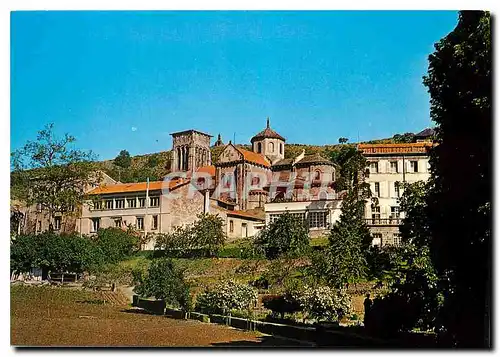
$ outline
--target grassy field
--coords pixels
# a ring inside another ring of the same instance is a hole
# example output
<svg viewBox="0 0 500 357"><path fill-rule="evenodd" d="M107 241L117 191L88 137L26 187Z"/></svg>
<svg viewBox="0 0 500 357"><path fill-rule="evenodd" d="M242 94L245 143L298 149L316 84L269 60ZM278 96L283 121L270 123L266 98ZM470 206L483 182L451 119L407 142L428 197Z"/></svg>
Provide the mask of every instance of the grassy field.
<svg viewBox="0 0 500 357"><path fill-rule="evenodd" d="M242 331L214 324L206 324L192 320L177 320L145 314L129 307L127 299L119 294L110 292L94 292L56 287L33 287L15 284L11 289L11 345L20 346L90 346L96 347L111 346L155 346L159 347L208 346L234 347L243 346L293 346L297 343L252 332Z"/></svg>

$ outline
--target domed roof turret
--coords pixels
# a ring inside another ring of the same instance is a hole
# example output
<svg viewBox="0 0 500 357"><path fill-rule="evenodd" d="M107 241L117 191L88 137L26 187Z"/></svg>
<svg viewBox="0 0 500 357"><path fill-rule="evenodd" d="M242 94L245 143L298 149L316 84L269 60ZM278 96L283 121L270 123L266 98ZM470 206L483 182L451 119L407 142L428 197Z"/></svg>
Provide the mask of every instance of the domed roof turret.
<svg viewBox="0 0 500 357"><path fill-rule="evenodd" d="M285 138L284 138L276 132L270 128L270 125L269 118L267 118L267 124L266 128L254 136L251 140L252 143L257 140L260 140L266 138L272 138L279 139L285 141Z"/></svg>

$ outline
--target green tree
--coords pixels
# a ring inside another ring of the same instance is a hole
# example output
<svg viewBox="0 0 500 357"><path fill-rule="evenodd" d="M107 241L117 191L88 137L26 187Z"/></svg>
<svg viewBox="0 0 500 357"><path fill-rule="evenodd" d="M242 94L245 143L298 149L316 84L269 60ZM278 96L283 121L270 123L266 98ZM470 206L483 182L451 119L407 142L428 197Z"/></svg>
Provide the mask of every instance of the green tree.
<svg viewBox="0 0 500 357"><path fill-rule="evenodd" d="M186 283L183 270L178 268L171 259L164 258L160 258L152 261L146 274L136 273L135 280L136 285L133 291L143 297L152 297L164 300L167 304L184 309L185 311L189 311L191 307L191 301L189 285Z"/></svg>
<svg viewBox="0 0 500 357"><path fill-rule="evenodd" d="M325 252L313 255L313 271L318 278L338 287L350 282L354 282L365 276L367 267L366 257L372 239L368 228L365 222L364 209L366 202L371 196L370 186L365 181L367 162L360 152L353 146L344 146L337 152L332 153L332 160L340 166L340 175L334 184L336 191L343 192L342 212L339 221L334 224L329 236L329 244Z"/></svg>
<svg viewBox="0 0 500 357"><path fill-rule="evenodd" d="M414 141L415 134L411 133L407 132L409 133L399 134L395 134L392 139L394 143L410 143Z"/></svg>
<svg viewBox="0 0 500 357"><path fill-rule="evenodd" d="M94 239L97 246L103 254L104 260L107 263L116 263L128 257L138 250L139 246L139 237L131 232L126 232L118 228L110 227L111 228L100 229Z"/></svg>
<svg viewBox="0 0 500 357"><path fill-rule="evenodd" d="M419 247L429 247L431 239L431 233L429 229L429 222L427 202L427 198L429 190L429 182L418 181L413 183L399 183L399 186L403 189L403 194L399 201L400 211L405 213L405 216L399 229L403 240L407 243L412 243Z"/></svg>
<svg viewBox="0 0 500 357"><path fill-rule="evenodd" d="M224 222L222 218L217 215L205 214L199 214L194 224L190 227L191 231L192 246L205 248L210 256L214 256L223 246L226 239L226 235L223 228L224 226Z"/></svg>
<svg viewBox="0 0 500 357"><path fill-rule="evenodd" d="M442 305L443 296L439 284L439 278L432 262L429 249L430 239L429 223L427 215L427 197L429 184L421 181L402 184L403 194L400 200L400 209L404 216L400 229L403 245L399 247L385 247L371 255L373 268L381 273L378 277L383 279L390 284L390 292L382 299L378 299L374 304L374 308L380 316L376 318L370 315L367 319L367 326L372 329L385 331L390 334L394 334L401 330L407 331L417 328L425 330L434 329L439 322L439 310ZM372 275L377 272L373 270Z"/></svg>
<svg viewBox="0 0 500 357"><path fill-rule="evenodd" d="M313 267L315 275L336 287L341 287L347 283L351 282L355 282L366 276L367 270L367 263L366 259L367 251L371 241L371 235L364 221L363 215L364 201L358 199L354 192L350 191L345 197L342 204L342 212L339 221L334 224L329 236L329 244L324 253L314 256L313 261Z"/></svg>
<svg viewBox="0 0 500 357"><path fill-rule="evenodd" d="M439 274L446 279L446 296L443 314L443 327L447 336L459 346L468 347L490 346L492 248L491 244L492 148L492 115L491 100L492 82L491 19L489 11L461 11L456 28L435 45L435 52L429 56L429 70L424 82L431 96L431 118L437 123L436 138L439 145L431 151L431 180L428 204L429 229L432 235L431 249L433 262Z"/></svg>
<svg viewBox="0 0 500 357"><path fill-rule="evenodd" d="M127 150L121 150L117 157L115 158L113 162L115 165L125 169L130 167L131 165L132 160L130 154Z"/></svg>
<svg viewBox="0 0 500 357"><path fill-rule="evenodd" d="M160 161L159 154L153 154L149 156L148 155L147 163L147 167L151 168L155 168L159 165Z"/></svg>
<svg viewBox="0 0 500 357"><path fill-rule="evenodd" d="M31 268L39 267L46 270L54 272L63 272L67 271L77 273L90 270L101 264L101 256L92 241L87 237L74 234L56 234L52 232L47 232L37 235L20 235L11 243L11 270L20 273L30 272Z"/></svg>
<svg viewBox="0 0 500 357"><path fill-rule="evenodd" d="M257 244L263 247L266 257L270 259L275 259L285 254L293 256L297 256L307 251L309 244L309 230L304 221L299 218L294 216L287 211L279 216L279 218L265 227L261 232L258 239Z"/></svg>
<svg viewBox="0 0 500 357"><path fill-rule="evenodd" d="M339 144L343 144L348 142L349 140L349 139L344 137L340 137L338 140Z"/></svg>
<svg viewBox="0 0 500 357"><path fill-rule="evenodd" d="M57 138L53 132L53 124L49 124L43 130L39 131L36 141L29 141L21 148L12 153L11 191L13 198L21 200L28 205L39 204L43 209L48 211L51 227L55 212L67 215L74 213L76 207L83 203L86 196L85 192L89 185L99 183L100 175L94 162L95 157L92 153L79 150L72 147L76 138L66 133L63 138Z"/></svg>

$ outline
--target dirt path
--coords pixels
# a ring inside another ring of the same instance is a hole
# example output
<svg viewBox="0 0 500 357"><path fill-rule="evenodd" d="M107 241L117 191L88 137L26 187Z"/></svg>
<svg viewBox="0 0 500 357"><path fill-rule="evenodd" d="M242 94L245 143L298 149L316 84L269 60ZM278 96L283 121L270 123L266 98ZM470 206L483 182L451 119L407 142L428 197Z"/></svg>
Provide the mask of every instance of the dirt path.
<svg viewBox="0 0 500 357"><path fill-rule="evenodd" d="M125 305L117 298L111 303L102 304L102 295L91 292L75 291L68 291L63 288L20 287L11 290L11 344L18 346L123 346L166 347L216 346L223 347L300 346L300 343L262 335L254 332L244 331L213 324L207 324L192 320L176 320L142 313Z"/></svg>

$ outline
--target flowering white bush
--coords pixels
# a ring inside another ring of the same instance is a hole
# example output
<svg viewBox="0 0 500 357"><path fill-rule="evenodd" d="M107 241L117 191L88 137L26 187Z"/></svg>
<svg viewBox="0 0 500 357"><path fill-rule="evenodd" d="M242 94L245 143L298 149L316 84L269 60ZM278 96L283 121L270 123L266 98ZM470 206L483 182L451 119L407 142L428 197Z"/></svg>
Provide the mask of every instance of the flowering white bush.
<svg viewBox="0 0 500 357"><path fill-rule="evenodd" d="M218 284L211 290L200 294L197 298L197 309L206 313L223 313L232 309L241 310L248 309L257 299L258 294L256 289L247 285L238 283L232 280L230 280Z"/></svg>
<svg viewBox="0 0 500 357"><path fill-rule="evenodd" d="M315 288L313 288L306 286L301 294L297 294L296 298L301 304L304 310L312 317L318 320L334 321L338 321L345 315L349 314L351 301L349 295L343 290L336 290L326 286L322 286Z"/></svg>

